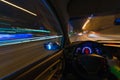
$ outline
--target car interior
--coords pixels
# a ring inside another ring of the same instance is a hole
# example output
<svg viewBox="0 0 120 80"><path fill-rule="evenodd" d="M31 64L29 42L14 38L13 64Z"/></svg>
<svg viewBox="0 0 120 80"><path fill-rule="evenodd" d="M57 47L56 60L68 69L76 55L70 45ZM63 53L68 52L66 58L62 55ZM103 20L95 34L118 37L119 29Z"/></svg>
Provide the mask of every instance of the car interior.
<svg viewBox="0 0 120 80"><path fill-rule="evenodd" d="M0 66L0 80L120 80L120 5L120 0L103 0L99 1L95 0L0 0Z"/></svg>

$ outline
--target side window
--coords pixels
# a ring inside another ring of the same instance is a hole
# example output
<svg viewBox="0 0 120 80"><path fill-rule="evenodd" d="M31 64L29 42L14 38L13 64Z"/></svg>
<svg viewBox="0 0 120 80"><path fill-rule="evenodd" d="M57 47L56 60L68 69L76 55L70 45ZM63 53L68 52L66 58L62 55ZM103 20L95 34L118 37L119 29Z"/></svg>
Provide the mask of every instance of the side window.
<svg viewBox="0 0 120 80"><path fill-rule="evenodd" d="M44 48L44 43L53 42L57 42L60 46L61 44L62 32L58 21L53 13L49 8L44 1L40 0L1 0L0 3L0 65L1 63L0 72L0 77L4 77L10 73L17 71L17 70L26 66L38 60L46 57L47 56L51 55L56 52L56 50L52 51L48 51L45 49Z"/></svg>
<svg viewBox="0 0 120 80"><path fill-rule="evenodd" d="M27 42L26 39L31 38L31 39L37 37L46 37L46 39L52 38L54 37L58 37L62 34L59 23L58 22L55 16L50 9L46 4L44 0L35 1L29 0L26 1L22 0L12 0L8 1L0 1L0 11L1 9L0 15L1 19L0 17L0 39L1 43L0 46L4 45L15 44L20 43L24 43L23 37L25 40L25 42ZM21 39L23 40L22 42L17 39ZM41 39L39 40L44 40L45 38ZM14 41L11 42L10 40L14 40ZM17 40L17 42L16 42L15 40ZM25 5L28 4L30 5ZM29 39L28 42L30 41ZM3 41L4 43L1 42ZM15 41L15 43L13 42Z"/></svg>

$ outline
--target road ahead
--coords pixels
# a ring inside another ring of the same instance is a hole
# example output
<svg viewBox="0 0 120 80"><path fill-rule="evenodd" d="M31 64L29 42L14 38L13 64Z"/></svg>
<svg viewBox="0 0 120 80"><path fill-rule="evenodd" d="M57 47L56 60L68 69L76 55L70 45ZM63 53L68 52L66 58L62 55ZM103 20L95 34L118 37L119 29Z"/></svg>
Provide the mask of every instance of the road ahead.
<svg viewBox="0 0 120 80"><path fill-rule="evenodd" d="M120 38L119 34L113 34L115 35L111 34L107 35L109 34L102 34L94 32L90 32L92 33L88 33L80 35L75 35L71 37L71 42L80 41L87 41L85 40L97 41L101 43L120 43ZM120 46L119 45L119 47L120 47Z"/></svg>

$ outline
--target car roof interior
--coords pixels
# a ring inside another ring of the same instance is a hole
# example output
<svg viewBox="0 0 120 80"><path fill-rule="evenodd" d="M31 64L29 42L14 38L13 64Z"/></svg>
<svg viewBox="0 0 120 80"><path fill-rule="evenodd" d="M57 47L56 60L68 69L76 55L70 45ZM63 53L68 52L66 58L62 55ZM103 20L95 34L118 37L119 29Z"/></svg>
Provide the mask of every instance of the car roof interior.
<svg viewBox="0 0 120 80"><path fill-rule="evenodd" d="M119 0L113 1L115 0L99 0L101 1L93 0L56 0L58 1L54 0L46 0L51 2L54 3L55 6L57 4L56 8L57 7L60 6L58 7L62 8L63 11L67 10L67 14L68 13L70 17L81 17L83 16L84 17L92 15L90 14L98 15L113 14L118 13L120 12L120 8L119 4L120 6L120 2ZM58 4L59 3L60 3L62 4Z"/></svg>
<svg viewBox="0 0 120 80"><path fill-rule="evenodd" d="M98 1L96 0L70 0L67 7L68 11L68 13L71 17L75 17L79 16L77 17L84 16L90 16L91 14L98 15L104 14L102 15L107 14L114 14L120 12L119 9L120 11L120 5L119 7L120 3L120 0L115 0L117 1L111 0L102 0Z"/></svg>

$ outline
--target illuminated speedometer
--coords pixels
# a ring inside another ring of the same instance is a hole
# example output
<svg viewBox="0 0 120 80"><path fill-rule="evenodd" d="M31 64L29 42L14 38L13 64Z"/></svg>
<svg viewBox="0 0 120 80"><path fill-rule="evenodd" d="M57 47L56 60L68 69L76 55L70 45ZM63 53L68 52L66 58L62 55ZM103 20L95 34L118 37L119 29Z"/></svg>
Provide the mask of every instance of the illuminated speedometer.
<svg viewBox="0 0 120 80"><path fill-rule="evenodd" d="M89 47L83 47L82 52L84 54L91 54L92 53L92 49Z"/></svg>
<svg viewBox="0 0 120 80"><path fill-rule="evenodd" d="M76 55L81 54L82 55L87 54L85 55L90 54L96 54L101 55L103 53L102 49L102 45L101 45L98 43L90 41L88 41L81 43L78 47L77 45L76 51L75 49L76 53L75 51Z"/></svg>

